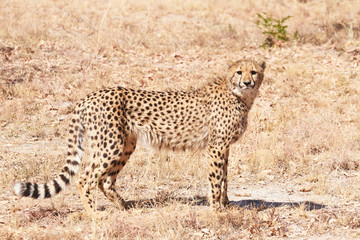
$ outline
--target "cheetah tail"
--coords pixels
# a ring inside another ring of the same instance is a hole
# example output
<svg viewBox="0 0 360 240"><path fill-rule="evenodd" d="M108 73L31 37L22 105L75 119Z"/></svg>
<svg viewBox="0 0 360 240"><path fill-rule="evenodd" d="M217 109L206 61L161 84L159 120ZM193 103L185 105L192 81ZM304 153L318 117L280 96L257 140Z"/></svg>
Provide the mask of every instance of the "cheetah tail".
<svg viewBox="0 0 360 240"><path fill-rule="evenodd" d="M16 183L14 186L14 191L16 195L21 196L31 197L35 199L39 199L50 198L57 194L64 189L65 189L66 185L70 184L71 179L77 172L79 170L80 164L84 154L84 134L85 130L83 123L83 109L82 104L79 104L75 110L74 113L71 124L70 124L68 149L66 162L63 167L60 174L57 175L53 180L46 183L42 184L27 182Z"/></svg>

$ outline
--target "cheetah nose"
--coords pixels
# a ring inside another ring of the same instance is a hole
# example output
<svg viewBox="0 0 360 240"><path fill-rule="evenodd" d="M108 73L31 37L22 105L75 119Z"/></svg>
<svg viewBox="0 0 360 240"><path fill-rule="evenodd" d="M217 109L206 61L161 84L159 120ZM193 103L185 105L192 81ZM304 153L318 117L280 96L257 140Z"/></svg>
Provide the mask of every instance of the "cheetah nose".
<svg viewBox="0 0 360 240"><path fill-rule="evenodd" d="M251 83L251 81L247 81L249 82L243 82L243 83L245 86L249 86Z"/></svg>

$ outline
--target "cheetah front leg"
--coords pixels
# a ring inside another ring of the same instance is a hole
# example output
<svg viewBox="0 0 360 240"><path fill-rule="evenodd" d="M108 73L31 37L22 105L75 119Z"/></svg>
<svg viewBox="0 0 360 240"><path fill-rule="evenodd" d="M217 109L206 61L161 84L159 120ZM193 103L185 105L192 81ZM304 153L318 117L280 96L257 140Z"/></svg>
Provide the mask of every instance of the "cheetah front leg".
<svg viewBox="0 0 360 240"><path fill-rule="evenodd" d="M223 176L223 180L221 186L221 204L225 207L229 204L229 200L227 194L227 184L228 186L227 177L228 160L229 156L229 149L228 149L225 154L225 158L223 168L223 172L224 172Z"/></svg>
<svg viewBox="0 0 360 240"><path fill-rule="evenodd" d="M228 204L227 191L227 159L229 151L228 147L217 144L213 144L208 147L207 151L208 159L210 166L209 176L210 186L210 193L209 199L211 208L216 209L220 209Z"/></svg>

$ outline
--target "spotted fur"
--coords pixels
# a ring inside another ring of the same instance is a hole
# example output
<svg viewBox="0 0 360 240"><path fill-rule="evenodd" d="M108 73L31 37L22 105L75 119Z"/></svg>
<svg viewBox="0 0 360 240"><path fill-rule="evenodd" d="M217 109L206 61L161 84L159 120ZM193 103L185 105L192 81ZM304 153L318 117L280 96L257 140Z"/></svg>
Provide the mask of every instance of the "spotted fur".
<svg viewBox="0 0 360 240"><path fill-rule="evenodd" d="M156 91L136 90L120 87L104 89L93 93L88 96L78 104L74 112L69 129L67 160L59 175L53 180L44 184L30 183L16 183L14 189L16 195L38 198L49 198L57 194L69 184L72 178L77 172L84 153L84 136L87 135L90 140L90 146L92 162L87 166L78 183L81 197L85 207L90 212L94 211L94 202L93 195L94 189L98 186L106 196L122 209L125 202L115 189L116 176L124 166L135 149L138 140L151 147L173 150L198 149L205 149L205 153L210 165L209 174L210 190L209 201L212 208L219 208L228 204L227 190L227 169L230 145L239 139L246 129L248 113L257 95L264 76L265 62L256 62L252 60L241 60L236 62L231 62L226 74L211 81L195 91Z"/></svg>

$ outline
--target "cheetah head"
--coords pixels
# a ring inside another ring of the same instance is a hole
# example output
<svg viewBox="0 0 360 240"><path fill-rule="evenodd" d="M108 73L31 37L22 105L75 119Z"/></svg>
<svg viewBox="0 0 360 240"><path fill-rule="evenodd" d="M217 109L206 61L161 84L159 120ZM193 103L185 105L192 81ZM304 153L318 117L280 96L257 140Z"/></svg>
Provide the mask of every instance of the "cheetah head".
<svg viewBox="0 0 360 240"><path fill-rule="evenodd" d="M262 82L264 76L264 72L266 65L265 61L256 62L252 60L238 60L240 61L232 62L228 63L229 69L227 77L231 87L233 94L242 99L247 103L251 105L253 101L257 94L259 88Z"/></svg>

